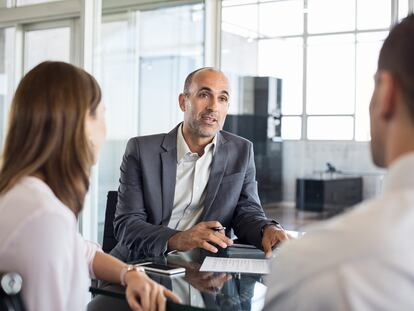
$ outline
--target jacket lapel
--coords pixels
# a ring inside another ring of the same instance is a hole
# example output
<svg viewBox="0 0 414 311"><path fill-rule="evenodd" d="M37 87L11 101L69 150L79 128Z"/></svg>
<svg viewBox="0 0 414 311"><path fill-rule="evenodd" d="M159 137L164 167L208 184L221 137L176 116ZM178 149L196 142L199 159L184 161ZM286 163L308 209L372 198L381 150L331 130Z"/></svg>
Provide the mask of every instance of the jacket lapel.
<svg viewBox="0 0 414 311"><path fill-rule="evenodd" d="M163 142L161 146L165 151L161 153L162 179L162 225L168 225L171 216L173 205L174 200L175 184L177 164L177 132L179 125L170 132L165 136Z"/></svg>
<svg viewBox="0 0 414 311"><path fill-rule="evenodd" d="M227 142L225 138L218 131L217 144L215 152L213 159L208 183L207 184L206 195L204 201L204 209L201 218L203 221L216 196L227 165L228 155L226 142Z"/></svg>

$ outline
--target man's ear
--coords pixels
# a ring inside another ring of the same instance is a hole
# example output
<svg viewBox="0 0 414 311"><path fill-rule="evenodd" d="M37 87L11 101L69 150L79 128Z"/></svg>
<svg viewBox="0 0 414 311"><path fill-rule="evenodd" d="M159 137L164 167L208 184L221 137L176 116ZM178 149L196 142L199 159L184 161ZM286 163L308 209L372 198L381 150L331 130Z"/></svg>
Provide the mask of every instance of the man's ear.
<svg viewBox="0 0 414 311"><path fill-rule="evenodd" d="M184 113L186 109L185 104L185 95L182 93L180 93L179 96L178 101L179 99L179 104L180 108Z"/></svg>
<svg viewBox="0 0 414 311"><path fill-rule="evenodd" d="M394 76L390 72L386 71L382 71L377 73L378 77L377 76L378 82L378 98L377 96L379 113L383 119L388 120L392 118L396 111L396 102L397 82Z"/></svg>

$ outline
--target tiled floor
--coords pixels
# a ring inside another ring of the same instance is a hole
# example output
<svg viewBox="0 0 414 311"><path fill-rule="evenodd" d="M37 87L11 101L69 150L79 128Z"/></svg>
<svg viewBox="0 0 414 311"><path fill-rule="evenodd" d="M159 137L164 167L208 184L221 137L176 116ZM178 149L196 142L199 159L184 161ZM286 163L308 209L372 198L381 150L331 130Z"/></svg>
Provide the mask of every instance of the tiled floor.
<svg viewBox="0 0 414 311"><path fill-rule="evenodd" d="M271 218L279 222L285 229L289 230L302 231L305 226L311 224L324 220L329 219L330 215L320 213L303 211L298 211L293 203L280 203L274 204L265 205L264 208L266 214L268 218Z"/></svg>

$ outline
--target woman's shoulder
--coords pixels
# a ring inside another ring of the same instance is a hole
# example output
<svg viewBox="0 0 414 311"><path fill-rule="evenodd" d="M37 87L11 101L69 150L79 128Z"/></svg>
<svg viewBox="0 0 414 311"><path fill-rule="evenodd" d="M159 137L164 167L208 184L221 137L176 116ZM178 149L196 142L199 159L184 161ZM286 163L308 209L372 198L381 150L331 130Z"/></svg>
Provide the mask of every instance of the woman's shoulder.
<svg viewBox="0 0 414 311"><path fill-rule="evenodd" d="M86 292L88 287L88 278L86 261L84 255L84 247L80 242L75 215L58 200L48 186L40 180L29 178L24 178L16 184L13 188L0 198L0 213L6 211L0 219L0 263L4 269L20 273L26 285L23 295L26 305L32 309L41 310L48 306L53 305L59 309L66 309L75 302L82 301L82 292ZM52 290L55 294L50 296Z"/></svg>
<svg viewBox="0 0 414 311"><path fill-rule="evenodd" d="M31 176L27 176L20 179L13 188L12 188L0 198L0 209L5 209L9 206L13 206L13 212L15 213L23 210L26 215L34 213L48 213L57 214L69 219L75 220L75 217L72 211L57 198L50 187L42 180L36 177Z"/></svg>
<svg viewBox="0 0 414 311"><path fill-rule="evenodd" d="M20 235L23 231L34 230L39 233L43 233L46 239L48 234L53 235L60 231L65 232L76 230L76 219L73 213L65 205L60 202L49 187L44 182L37 178L33 177L24 177L11 189L0 198L0 212L2 215L0 222L0 245L5 243L15 237ZM51 232L52 227L55 232Z"/></svg>

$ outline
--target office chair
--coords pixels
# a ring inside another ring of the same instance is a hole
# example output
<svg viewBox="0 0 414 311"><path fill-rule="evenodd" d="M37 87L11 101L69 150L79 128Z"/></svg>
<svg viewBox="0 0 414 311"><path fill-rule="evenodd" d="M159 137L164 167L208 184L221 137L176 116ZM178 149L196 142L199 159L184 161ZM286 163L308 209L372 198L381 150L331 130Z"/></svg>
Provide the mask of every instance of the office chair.
<svg viewBox="0 0 414 311"><path fill-rule="evenodd" d="M20 275L16 273L12 272L0 272L0 311L23 311L25 310L23 302L20 293L22 285L22 279Z"/></svg>
<svg viewBox="0 0 414 311"><path fill-rule="evenodd" d="M117 191L109 191L107 194L107 199L105 215L103 242L102 248L105 253L109 253L113 249L117 243L117 241L114 235L114 228L113 224L115 213L117 203L118 195Z"/></svg>

